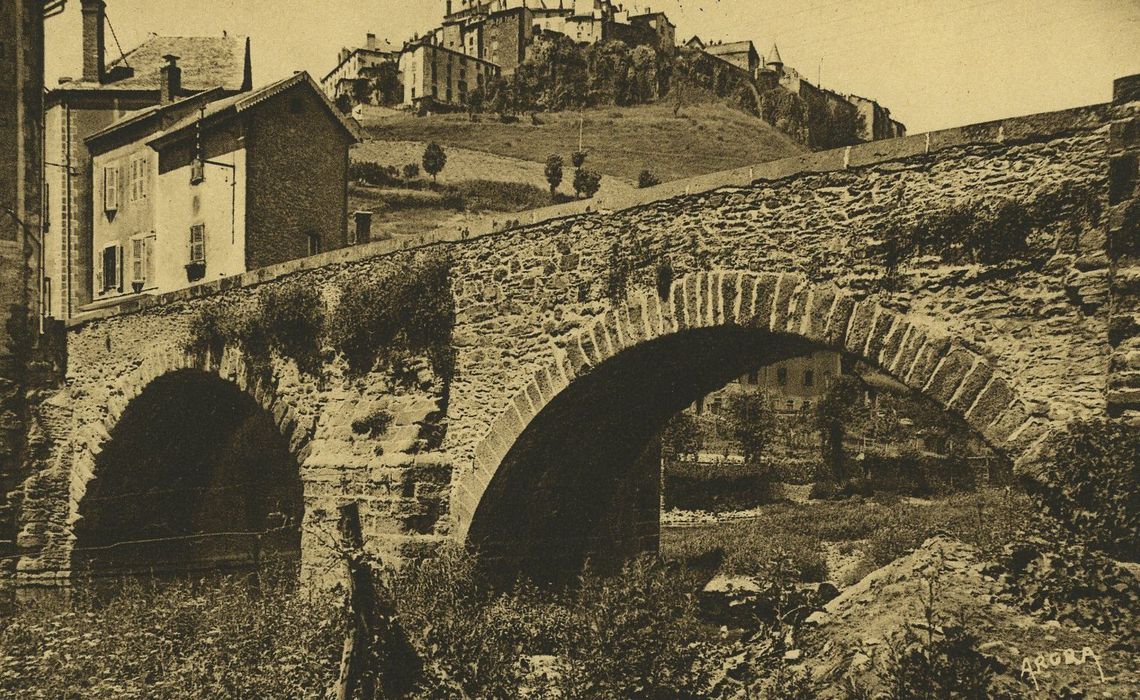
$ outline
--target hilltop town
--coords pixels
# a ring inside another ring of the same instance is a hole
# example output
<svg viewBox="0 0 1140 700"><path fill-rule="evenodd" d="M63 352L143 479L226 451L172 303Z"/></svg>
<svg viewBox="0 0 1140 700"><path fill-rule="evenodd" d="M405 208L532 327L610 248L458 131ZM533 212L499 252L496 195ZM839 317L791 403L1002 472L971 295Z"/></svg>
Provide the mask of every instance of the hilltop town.
<svg viewBox="0 0 1140 700"><path fill-rule="evenodd" d="M421 113L462 110L523 111L604 104L634 104L684 98L685 89L700 88L721 97L734 99L743 108L817 149L906 135L905 126L872 98L842 94L811 83L794 68L784 64L775 43L764 57L750 40L708 40L695 36L679 44L677 27L663 11L629 9L611 0L447 0L440 24L404 41L368 34L364 46L341 49L335 66L321 80L322 89L341 109L360 117L381 112L371 107L396 107ZM575 63L582 63L582 84L576 86L563 74L574 71ZM552 82L566 86L557 91Z"/></svg>

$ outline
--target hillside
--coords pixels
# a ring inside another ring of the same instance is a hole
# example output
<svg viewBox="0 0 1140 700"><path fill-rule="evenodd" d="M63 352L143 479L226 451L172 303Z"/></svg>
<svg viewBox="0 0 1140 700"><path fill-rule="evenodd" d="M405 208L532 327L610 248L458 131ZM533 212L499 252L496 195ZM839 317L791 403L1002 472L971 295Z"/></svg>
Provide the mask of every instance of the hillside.
<svg viewBox="0 0 1140 700"><path fill-rule="evenodd" d="M667 181L769 161L806 152L806 148L759 119L721 104L689 105L675 118L671 104L634 107L594 109L582 112L582 139L589 156L588 166L609 177L635 183L641 170L647 169L663 181ZM482 115L480 121L472 122L466 114L435 115L424 117L403 115L366 125L367 132L373 141L435 141L444 145L542 164L550 153L562 154L570 171L569 155L578 148L579 112L539 113L537 125L525 114L515 123L504 124L490 115ZM362 145L372 154L382 147L378 144Z"/></svg>

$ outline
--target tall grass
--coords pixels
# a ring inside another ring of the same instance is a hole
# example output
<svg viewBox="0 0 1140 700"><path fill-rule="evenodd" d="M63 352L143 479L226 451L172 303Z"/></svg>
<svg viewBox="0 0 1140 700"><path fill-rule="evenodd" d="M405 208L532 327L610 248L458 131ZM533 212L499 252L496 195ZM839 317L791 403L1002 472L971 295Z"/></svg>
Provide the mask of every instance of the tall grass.
<svg viewBox="0 0 1140 700"><path fill-rule="evenodd" d="M117 585L113 597L104 600L89 591L77 590L72 601L43 601L20 606L12 615L0 618L0 696L15 698L119 698L290 698L320 696L332 685L337 674L344 627L338 607L294 592L280 582L255 587L246 578L234 576L205 581L155 582L127 580Z"/></svg>

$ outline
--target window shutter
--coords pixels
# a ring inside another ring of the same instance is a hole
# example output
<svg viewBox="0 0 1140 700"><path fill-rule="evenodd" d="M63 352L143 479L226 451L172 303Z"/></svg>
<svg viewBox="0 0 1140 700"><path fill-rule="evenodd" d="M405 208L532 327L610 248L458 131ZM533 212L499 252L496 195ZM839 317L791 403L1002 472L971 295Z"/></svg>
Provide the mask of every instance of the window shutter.
<svg viewBox="0 0 1140 700"><path fill-rule="evenodd" d="M115 166L107 166L104 170L104 207L106 211L116 211L118 207L119 172Z"/></svg>
<svg viewBox="0 0 1140 700"><path fill-rule="evenodd" d="M154 258L153 260L155 236L152 235L144 239L144 255L145 257L144 272L145 279L148 284L153 284L154 278Z"/></svg>
<svg viewBox="0 0 1140 700"><path fill-rule="evenodd" d="M114 249L115 250L116 266L116 285L119 292L124 291L124 270L123 249L121 245L116 245Z"/></svg>

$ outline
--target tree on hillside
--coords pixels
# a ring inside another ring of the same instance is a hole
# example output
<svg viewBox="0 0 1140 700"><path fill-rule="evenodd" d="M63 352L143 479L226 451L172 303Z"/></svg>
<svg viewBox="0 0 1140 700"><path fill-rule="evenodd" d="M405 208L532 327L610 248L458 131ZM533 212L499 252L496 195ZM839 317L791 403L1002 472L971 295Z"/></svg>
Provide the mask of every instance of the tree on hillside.
<svg viewBox="0 0 1140 700"><path fill-rule="evenodd" d="M545 176L550 188L551 197L554 197L557 189L561 183L563 178L563 160L561 156L553 154L547 157L545 165Z"/></svg>
<svg viewBox="0 0 1140 700"><path fill-rule="evenodd" d="M410 180L419 177L420 171L420 166L415 163L408 163L403 168L403 174L404 178Z"/></svg>
<svg viewBox="0 0 1140 700"><path fill-rule="evenodd" d="M479 86L467 93L465 100L470 118L475 121L475 113L482 112L486 98L486 93L483 87Z"/></svg>
<svg viewBox="0 0 1140 700"><path fill-rule="evenodd" d="M335 103L338 110L346 115L352 111L353 105L352 97L346 92L336 96Z"/></svg>
<svg viewBox="0 0 1140 700"><path fill-rule="evenodd" d="M422 159L422 163L424 171L431 175L434 181L438 173L442 171L445 166L447 158L445 152L439 144L432 142L426 148Z"/></svg>
<svg viewBox="0 0 1140 700"><path fill-rule="evenodd" d="M823 398L816 407L816 418L821 440L821 448L823 460L835 480L840 481L849 477L846 468L843 444L846 432L846 427L854 417L863 392L862 382L856 377L844 375L837 378L832 384Z"/></svg>
<svg viewBox="0 0 1140 700"><path fill-rule="evenodd" d="M583 194L588 198L593 197L600 188L601 174L591 170L581 168L576 170L573 185L576 192L580 198Z"/></svg>
<svg viewBox="0 0 1140 700"><path fill-rule="evenodd" d="M571 156L571 162L576 169L582 168L587 158L587 153L584 151L575 151Z"/></svg>
<svg viewBox="0 0 1140 700"><path fill-rule="evenodd" d="M371 102L372 86L368 80L362 79L357 79L352 84L352 95L353 101L357 104L367 104Z"/></svg>
<svg viewBox="0 0 1140 700"><path fill-rule="evenodd" d="M376 67L377 76L372 80L371 87L373 92L378 98L379 104L387 106L401 103L403 96L403 91L398 64L389 61Z"/></svg>

